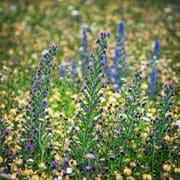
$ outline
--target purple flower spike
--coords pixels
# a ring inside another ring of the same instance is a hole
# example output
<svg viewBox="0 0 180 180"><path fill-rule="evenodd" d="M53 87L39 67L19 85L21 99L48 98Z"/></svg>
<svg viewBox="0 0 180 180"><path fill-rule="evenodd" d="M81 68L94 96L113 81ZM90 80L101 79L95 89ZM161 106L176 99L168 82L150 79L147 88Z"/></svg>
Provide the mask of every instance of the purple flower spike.
<svg viewBox="0 0 180 180"><path fill-rule="evenodd" d="M57 161L53 161L51 164L51 166L53 169L57 169L58 167L58 162Z"/></svg>
<svg viewBox="0 0 180 180"><path fill-rule="evenodd" d="M160 40L158 39L156 39L154 43L154 51L156 52L160 52L161 49L160 44Z"/></svg>
<svg viewBox="0 0 180 180"><path fill-rule="evenodd" d="M123 37L125 34L125 23L122 21L121 20L118 24L118 33L120 33Z"/></svg>
<svg viewBox="0 0 180 180"><path fill-rule="evenodd" d="M91 165L89 165L85 167L85 171L87 172L91 172L93 168Z"/></svg>

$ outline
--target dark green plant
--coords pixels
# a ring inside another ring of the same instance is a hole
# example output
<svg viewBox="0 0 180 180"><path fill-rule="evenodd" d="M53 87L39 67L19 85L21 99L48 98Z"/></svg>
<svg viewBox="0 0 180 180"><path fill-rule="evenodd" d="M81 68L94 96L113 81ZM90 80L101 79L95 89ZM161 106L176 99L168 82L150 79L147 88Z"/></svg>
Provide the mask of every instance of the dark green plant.
<svg viewBox="0 0 180 180"><path fill-rule="evenodd" d="M72 134L69 140L70 145L69 146L69 152L66 153L66 157L73 158L71 159L76 159L80 170L81 170L85 173L91 172L97 168L97 158L98 158L96 146L97 141L96 136L96 130L95 126L101 117L101 98L103 94L102 90L104 86L103 77L104 79L104 56L106 55L107 43L106 37L109 36L109 33L101 33L101 35L97 42L98 45L94 54L91 55L91 61L87 69L88 69L87 76L83 79L85 79L85 83L82 89L83 93L83 97L80 101L80 110L76 116L75 123L72 129ZM93 160L89 160L85 155L90 154L94 157Z"/></svg>
<svg viewBox="0 0 180 180"><path fill-rule="evenodd" d="M119 117L115 120L114 125L114 135L113 139L109 142L108 148L111 147L111 153L108 158L111 165L111 171L117 170L119 168L123 168L129 164L125 161L125 159L128 158L132 161L138 161L137 155L136 154L136 150L142 147L141 141L140 134L143 130L145 124L142 119L142 117L146 115L145 114L144 106L146 103L146 99L142 91L141 86L143 81L142 77L142 73L141 70L136 70L131 84L127 89L124 90L128 92L126 92L122 93L122 96L125 96L125 104L124 104L121 112L119 112Z"/></svg>
<svg viewBox="0 0 180 180"><path fill-rule="evenodd" d="M50 45L48 50L43 52L43 59L40 61L38 69L36 73L30 94L30 100L27 106L25 114L26 122L25 122L21 140L22 155L25 162L25 166L29 166L37 170L39 164L44 164L45 166L49 165L52 159L50 152L52 149L51 141L52 139L52 135L53 131L51 127L51 121L49 117L48 108L48 98L50 82L50 76L52 68L53 57L56 53L58 48L57 45ZM33 163L29 164L27 160L32 159Z"/></svg>
<svg viewBox="0 0 180 180"><path fill-rule="evenodd" d="M171 110L173 104L174 90L173 84L169 83L164 86L164 94L161 99L157 106L158 112L157 116L153 119L152 120L152 130L149 141L148 141L146 146L145 149L145 153L147 161L146 162L151 172L153 172L155 176L159 175L162 170L162 163L168 160L171 160L171 153L172 151L169 145L164 141L164 137L170 133L172 120L172 115L167 113Z"/></svg>

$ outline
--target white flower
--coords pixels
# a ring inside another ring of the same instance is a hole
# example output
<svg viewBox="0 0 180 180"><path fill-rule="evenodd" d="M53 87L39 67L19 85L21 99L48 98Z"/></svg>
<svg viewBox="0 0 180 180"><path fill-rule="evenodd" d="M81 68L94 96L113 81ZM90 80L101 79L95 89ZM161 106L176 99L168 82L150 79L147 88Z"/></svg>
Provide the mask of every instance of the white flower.
<svg viewBox="0 0 180 180"><path fill-rule="evenodd" d="M59 176L53 179L54 180L62 180L62 176Z"/></svg>
<svg viewBox="0 0 180 180"><path fill-rule="evenodd" d="M74 10L71 11L71 15L76 17L77 16L81 15L80 14L80 12L79 11L74 9Z"/></svg>
<svg viewBox="0 0 180 180"><path fill-rule="evenodd" d="M44 50L42 53L42 56L44 56L50 53L49 52L48 50Z"/></svg>
<svg viewBox="0 0 180 180"><path fill-rule="evenodd" d="M165 9L164 7L164 12L167 13L171 13L172 11L171 7L166 7Z"/></svg>
<svg viewBox="0 0 180 180"><path fill-rule="evenodd" d="M11 11L16 11L17 9L16 5L12 5L9 7Z"/></svg>
<svg viewBox="0 0 180 180"><path fill-rule="evenodd" d="M35 59L38 57L37 54L33 53L35 54L32 54L32 58Z"/></svg>
<svg viewBox="0 0 180 180"><path fill-rule="evenodd" d="M173 125L176 126L180 127L180 120L179 120L175 122L174 121Z"/></svg>
<svg viewBox="0 0 180 180"><path fill-rule="evenodd" d="M70 5L69 4L68 8L71 12L74 8L74 6Z"/></svg>
<svg viewBox="0 0 180 180"><path fill-rule="evenodd" d="M73 172L72 168L68 167L67 169L66 167L66 172L67 174L71 174Z"/></svg>
<svg viewBox="0 0 180 180"><path fill-rule="evenodd" d="M28 159L27 162L33 163L35 161L32 159Z"/></svg>
<svg viewBox="0 0 180 180"><path fill-rule="evenodd" d="M84 50L85 49L81 46L79 49L80 52L83 52Z"/></svg>
<svg viewBox="0 0 180 180"><path fill-rule="evenodd" d="M84 157L87 159L95 159L96 158L95 154L91 153L87 153Z"/></svg>

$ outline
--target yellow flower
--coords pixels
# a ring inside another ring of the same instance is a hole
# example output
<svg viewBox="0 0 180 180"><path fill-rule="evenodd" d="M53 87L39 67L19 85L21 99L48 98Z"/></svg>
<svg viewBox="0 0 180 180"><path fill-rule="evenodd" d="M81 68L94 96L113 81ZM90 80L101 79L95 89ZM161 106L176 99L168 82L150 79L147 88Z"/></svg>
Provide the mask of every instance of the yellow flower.
<svg viewBox="0 0 180 180"><path fill-rule="evenodd" d="M164 164L163 166L163 170L167 172L169 172L171 170L171 166L168 164Z"/></svg>
<svg viewBox="0 0 180 180"><path fill-rule="evenodd" d="M42 172L41 177L39 178L43 179L41 180L48 179L48 175L46 173Z"/></svg>
<svg viewBox="0 0 180 180"><path fill-rule="evenodd" d="M121 174L116 171L114 171L115 177L116 180L123 180L123 178Z"/></svg>
<svg viewBox="0 0 180 180"><path fill-rule="evenodd" d="M10 56L14 56L14 54L15 54L13 49L9 49L8 52L8 53Z"/></svg>
<svg viewBox="0 0 180 180"><path fill-rule="evenodd" d="M77 164L76 160L72 159L70 159L68 163L70 167L72 166L76 166Z"/></svg>
<svg viewBox="0 0 180 180"><path fill-rule="evenodd" d="M102 179L101 176L103 175L100 174L96 176L95 179L96 180L101 180Z"/></svg>
<svg viewBox="0 0 180 180"><path fill-rule="evenodd" d="M151 113L154 114L156 113L156 109L155 108L151 108Z"/></svg>
<svg viewBox="0 0 180 180"><path fill-rule="evenodd" d="M11 176L12 179L17 179L17 174L15 173L14 172Z"/></svg>
<svg viewBox="0 0 180 180"><path fill-rule="evenodd" d="M130 164L129 164L131 168L132 168L136 167L136 163L134 162L130 162Z"/></svg>
<svg viewBox="0 0 180 180"><path fill-rule="evenodd" d="M130 176L125 179L129 180L134 180L134 177Z"/></svg>
<svg viewBox="0 0 180 180"><path fill-rule="evenodd" d="M52 171L53 175L59 176L60 173L56 170L55 169Z"/></svg>
<svg viewBox="0 0 180 180"><path fill-rule="evenodd" d="M147 89L148 85L145 83L142 84L142 89L145 90Z"/></svg>
<svg viewBox="0 0 180 180"><path fill-rule="evenodd" d="M23 164L23 160L21 159L16 159L15 162L16 165L22 165Z"/></svg>
<svg viewBox="0 0 180 180"><path fill-rule="evenodd" d="M4 109L5 108L5 104L0 104L0 109Z"/></svg>
<svg viewBox="0 0 180 180"><path fill-rule="evenodd" d="M168 142L171 140L170 136L169 135L165 135L164 140Z"/></svg>
<svg viewBox="0 0 180 180"><path fill-rule="evenodd" d="M61 157L57 154L55 154L54 158L56 159L54 160L60 161L61 159Z"/></svg>
<svg viewBox="0 0 180 180"><path fill-rule="evenodd" d="M130 158L126 158L125 161L126 163L127 161L127 163L131 161Z"/></svg>
<svg viewBox="0 0 180 180"><path fill-rule="evenodd" d="M142 179L145 180L152 180L152 176L149 174L143 174Z"/></svg>
<svg viewBox="0 0 180 180"><path fill-rule="evenodd" d="M31 178L31 180L39 180L41 178L37 175L33 175Z"/></svg>
<svg viewBox="0 0 180 180"><path fill-rule="evenodd" d="M141 136L144 140L145 139L148 137L148 133L144 132L142 134L141 132Z"/></svg>
<svg viewBox="0 0 180 180"><path fill-rule="evenodd" d="M0 163L4 162L3 161L3 159L0 155Z"/></svg>
<svg viewBox="0 0 180 180"><path fill-rule="evenodd" d="M25 171L24 169L23 175L28 176L32 175L33 173L34 172L30 169L26 169Z"/></svg>
<svg viewBox="0 0 180 180"><path fill-rule="evenodd" d="M125 174L123 175L130 176L132 174L132 170L130 168L126 167L123 172Z"/></svg>
<svg viewBox="0 0 180 180"><path fill-rule="evenodd" d="M180 173L180 167L178 168L174 168L174 172L176 173Z"/></svg>
<svg viewBox="0 0 180 180"><path fill-rule="evenodd" d="M42 162L37 166L41 169L46 169L46 167L45 163Z"/></svg>

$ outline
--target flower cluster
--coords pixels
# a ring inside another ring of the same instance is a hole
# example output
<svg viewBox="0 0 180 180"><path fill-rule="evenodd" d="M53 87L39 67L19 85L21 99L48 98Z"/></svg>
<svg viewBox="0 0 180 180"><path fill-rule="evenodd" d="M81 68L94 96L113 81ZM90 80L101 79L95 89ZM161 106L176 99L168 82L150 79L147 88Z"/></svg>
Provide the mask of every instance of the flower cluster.
<svg viewBox="0 0 180 180"><path fill-rule="evenodd" d="M3 158L7 158L8 154L8 147L5 141L6 141L7 138L10 133L10 129L8 129L8 125L6 121L5 120L0 118L0 168L2 163L3 165Z"/></svg>
<svg viewBox="0 0 180 180"><path fill-rule="evenodd" d="M50 77L53 59L53 56L56 55L58 47L57 45L50 45L48 50L45 50L42 55L42 60L40 61L38 69L34 78L34 80L31 91L30 93L31 97L27 106L25 114L26 121L24 125L24 129L22 132L21 145L24 157L23 157L26 161L29 159L33 159L34 164L38 165L39 164L46 163L48 158L49 161L50 156L48 155L48 151L52 148L51 146L52 130L50 125L51 121L48 115L49 115L48 110L48 97L49 91Z"/></svg>
<svg viewBox="0 0 180 180"><path fill-rule="evenodd" d="M150 96L150 97L154 97L157 93L158 87L158 82L157 84L158 78L158 74L157 63L159 62L160 58L160 42L159 40L155 40L153 52L152 53L149 61L150 69L149 77L148 82L148 92Z"/></svg>
<svg viewBox="0 0 180 180"><path fill-rule="evenodd" d="M125 45L125 23L121 20L118 24L117 36L116 41L115 53L113 59L113 65L108 65L111 63L110 62L106 55L104 55L105 70L105 74L108 81L108 83L113 84L116 86L116 90L119 91L124 83L126 76L127 78L128 72L128 68L127 55ZM82 32L82 44L80 48L80 53L81 73L84 78L85 77L87 71L87 67L89 63L88 41L87 31L86 27L83 27ZM73 59L72 64L68 65L71 67L65 67L64 64L60 64L60 76L64 78L66 74L66 76L68 76L74 80L74 77L78 78L76 76L80 74L78 73L77 72L77 66L75 66L75 62ZM69 69L67 68L71 69L71 74L65 73L65 69Z"/></svg>
<svg viewBox="0 0 180 180"><path fill-rule="evenodd" d="M104 74L104 57L106 54L107 42L106 38L111 34L107 33L101 33L101 35L97 42L98 45L94 54L91 54L91 58L92 60L89 64L87 68L88 69L87 76L83 79L85 79L85 83L82 89L84 95L82 100L80 100L80 110L77 115L75 121L74 125L72 128L72 134L69 140L69 151L66 155L66 157L68 153L69 158L76 159L80 169L86 172L90 172L94 169L95 161L88 163L87 159L90 157L96 157L95 153L96 149L96 139L94 138L96 134L95 128L97 123L101 117L101 110L100 106L101 102L101 98L103 95L102 89L105 86L103 82ZM91 158L89 159L95 159Z"/></svg>
<svg viewBox="0 0 180 180"><path fill-rule="evenodd" d="M169 134L171 130L171 128L172 114L169 113L171 109L173 104L172 102L174 95L174 85L171 83L164 85L164 94L157 107L158 109L158 115L152 119L152 130L149 141L148 141L146 146L145 149L145 154L147 154L148 160L148 165L152 172L157 172L157 169L161 169L160 165L161 166L163 162L167 161L170 157L168 156L171 156L171 152L170 148L172 148L169 144L165 143L169 140L170 142L170 138Z"/></svg>
<svg viewBox="0 0 180 180"><path fill-rule="evenodd" d="M178 118L177 109L172 109L174 96L174 83L165 84L162 94L158 93L153 99L146 95L146 88L147 82L142 80L149 75L149 82L154 86L149 86L148 90L154 88L157 81L156 70L156 64L160 56L160 44L157 39L149 64L153 73L148 74L144 66L140 69L135 70L134 74L131 81L124 83L128 67L127 62L127 57L125 49L125 24L121 21L118 25L118 34L113 62L108 62L107 50L109 33L101 33L97 42L97 46L92 54L88 56L87 33L86 29L83 29L83 41L82 45L84 54L81 59L84 73L80 73L81 66L77 67L79 62L74 59L71 63L65 62L60 65L60 74L62 78L53 77L54 82L50 81L53 62L53 57L57 52L58 47L55 45L50 45L48 50L44 51L35 76L30 94L30 99L22 114L20 107L16 110L11 108L10 119L6 113L3 117L8 120L0 119L0 178L15 179L83 179L141 179L145 180L150 179L171 179L171 177L178 179L178 174L180 171L178 158L179 154L179 121L173 121ZM83 75L83 85L79 91L81 84L78 80L79 73ZM117 84L115 92L112 85ZM53 87L51 92L49 87ZM108 78L108 86L106 77ZM68 81L72 76L72 80Z"/></svg>
<svg viewBox="0 0 180 180"><path fill-rule="evenodd" d="M112 74L114 81L117 86L117 90L120 90L124 82L124 79L128 73L127 55L125 47L125 23L122 21L118 23L118 27L117 38L115 52L113 61L114 65L113 64L114 73Z"/></svg>
<svg viewBox="0 0 180 180"><path fill-rule="evenodd" d="M88 46L88 37L87 28L84 26L82 29L82 41L80 49L80 57L82 65L82 76L84 77L86 74L87 67L89 63L89 59Z"/></svg>

